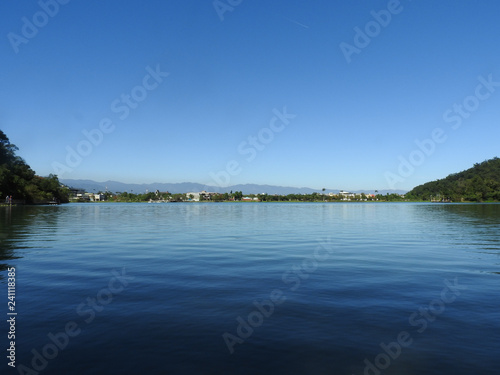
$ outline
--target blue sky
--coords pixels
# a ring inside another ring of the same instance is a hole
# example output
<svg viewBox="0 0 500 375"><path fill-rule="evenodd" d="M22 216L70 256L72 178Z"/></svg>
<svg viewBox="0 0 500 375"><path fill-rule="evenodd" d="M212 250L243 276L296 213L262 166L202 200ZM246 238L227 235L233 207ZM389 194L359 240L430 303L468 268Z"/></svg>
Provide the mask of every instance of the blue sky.
<svg viewBox="0 0 500 375"><path fill-rule="evenodd" d="M131 182L196 182L212 185L251 183L353 190L394 188L408 190L419 184L469 168L475 163L499 155L500 117L500 3L492 0L479 2L414 0L357 2L353 1L194 1L120 1L45 0L1 2L0 127L20 149L19 154L41 175L57 172L60 177Z"/></svg>

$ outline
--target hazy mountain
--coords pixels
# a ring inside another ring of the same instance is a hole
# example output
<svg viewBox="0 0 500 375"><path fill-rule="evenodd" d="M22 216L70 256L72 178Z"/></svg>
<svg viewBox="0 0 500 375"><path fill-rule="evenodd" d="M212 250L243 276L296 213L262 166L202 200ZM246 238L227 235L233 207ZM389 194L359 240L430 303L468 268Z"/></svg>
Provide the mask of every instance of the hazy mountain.
<svg viewBox="0 0 500 375"><path fill-rule="evenodd" d="M180 183L160 183L138 184L132 184L113 181L98 182L91 180L60 179L60 182L70 187L82 189L88 192L95 192L108 190L114 192L124 192L143 193L147 190L152 191L158 190L162 192L178 193L197 192L204 190L214 192L220 192L241 191L245 194L257 194L261 193L286 195L291 194L305 193L309 194L315 192L322 193L321 189L314 189L306 187L296 188L298 187L289 187L268 185L248 184L242 184L225 187L224 188L188 182ZM378 190L378 194L395 193L402 194L407 191L401 190ZM351 191L357 193L375 194L373 189ZM326 189L325 193L333 192L338 193L340 189Z"/></svg>

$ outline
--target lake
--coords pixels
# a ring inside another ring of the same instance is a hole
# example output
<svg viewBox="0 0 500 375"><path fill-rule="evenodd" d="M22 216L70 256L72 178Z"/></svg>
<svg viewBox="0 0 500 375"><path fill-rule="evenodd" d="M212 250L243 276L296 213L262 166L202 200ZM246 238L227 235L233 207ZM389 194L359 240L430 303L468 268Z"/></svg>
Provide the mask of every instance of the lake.
<svg viewBox="0 0 500 375"><path fill-rule="evenodd" d="M191 203L139 204L104 203L51 206L0 207L0 292L4 314L0 340L4 353L9 352L7 303L8 267L15 267L15 369L8 366L9 359L2 355L2 373L51 374L366 374L499 374L500 362L500 204L480 204L348 203Z"/></svg>

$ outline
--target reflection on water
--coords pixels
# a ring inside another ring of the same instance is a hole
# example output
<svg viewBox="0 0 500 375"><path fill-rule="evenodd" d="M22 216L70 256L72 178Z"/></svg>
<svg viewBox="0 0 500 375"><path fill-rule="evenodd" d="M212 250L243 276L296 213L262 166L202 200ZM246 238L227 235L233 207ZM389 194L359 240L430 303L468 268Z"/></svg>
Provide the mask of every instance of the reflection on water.
<svg viewBox="0 0 500 375"><path fill-rule="evenodd" d="M37 247L44 241L55 241L60 217L60 213L58 207L50 206L10 206L6 207L0 207L0 271L5 271L10 265L9 260L17 259L23 257L24 252L32 248L35 243ZM5 275L0 274L0 279Z"/></svg>
<svg viewBox="0 0 500 375"><path fill-rule="evenodd" d="M500 264L500 219L500 204L435 204L437 205L419 206L418 209L425 208L421 213L430 215L433 222L436 222L436 230L440 231L442 236L451 244L458 247L465 248L474 253L480 254L495 255L496 257L488 257L489 262L497 268ZM491 269L483 272L499 273ZM477 256L481 259L481 255Z"/></svg>
<svg viewBox="0 0 500 375"><path fill-rule="evenodd" d="M500 270L500 204L313 203L129 204L102 204L0 208L0 276L5 278L7 266L17 267L18 298L23 324L19 326L18 361L29 366L34 348L40 352L48 340L48 332L58 332L71 320L83 330L57 358L51 359L42 374L142 374L228 374L364 374L365 359L373 360L381 351L380 343L393 341L402 330L410 332L414 341L382 374L495 374L500 364L497 354L500 335L498 287ZM238 317L246 317L256 308L254 302L268 299L274 289L280 289L287 298L231 355L222 337L224 332L237 333ZM456 279L467 287L421 335L409 322L409 316L439 297L445 281ZM124 269L134 279L108 303L90 309L87 301L97 301L100 291L108 287L114 271ZM315 248L327 238L332 248L330 256L305 272L301 267L305 259L313 259ZM294 282L289 284L282 276L291 269ZM300 287L291 291L298 279ZM93 312L95 319L85 322Z"/></svg>

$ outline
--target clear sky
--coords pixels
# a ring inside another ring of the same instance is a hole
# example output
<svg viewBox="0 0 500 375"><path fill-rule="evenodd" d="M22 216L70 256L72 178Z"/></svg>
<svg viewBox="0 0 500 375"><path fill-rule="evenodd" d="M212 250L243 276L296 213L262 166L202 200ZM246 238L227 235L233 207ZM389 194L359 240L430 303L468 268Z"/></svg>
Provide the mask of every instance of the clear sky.
<svg viewBox="0 0 500 375"><path fill-rule="evenodd" d="M251 183L351 190L392 188L408 190L419 184L441 178L499 154L500 124L500 2L493 0L477 2L416 0L388 1L307 1L219 0L148 1L44 0L39 1L4 1L0 3L0 127L20 149L19 153L39 175L57 173L63 178L110 180L126 182L196 182L213 185Z"/></svg>

